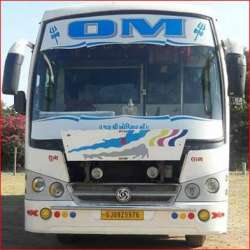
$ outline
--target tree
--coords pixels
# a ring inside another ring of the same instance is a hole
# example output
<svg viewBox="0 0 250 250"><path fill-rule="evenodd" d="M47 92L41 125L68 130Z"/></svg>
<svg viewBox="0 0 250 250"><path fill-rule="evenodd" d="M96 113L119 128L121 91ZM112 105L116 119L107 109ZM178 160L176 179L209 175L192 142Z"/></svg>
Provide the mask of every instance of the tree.
<svg viewBox="0 0 250 250"><path fill-rule="evenodd" d="M239 99L231 98L231 108L230 121L231 125L230 134L230 167L232 170L240 167L241 162L247 162L248 150L248 117L247 113L248 107L246 100L242 99L241 100Z"/></svg>
<svg viewBox="0 0 250 250"><path fill-rule="evenodd" d="M248 158L248 103L249 99L248 94L248 56L249 52L244 48L244 53L246 57L247 61L247 69L246 82L245 86L246 86L245 96L242 98L230 98L230 126L231 124L230 133L230 168L235 169L240 167L241 162L247 162Z"/></svg>
<svg viewBox="0 0 250 250"><path fill-rule="evenodd" d="M9 169L13 168L14 160L14 148L17 147L17 163L18 163L22 166L24 166L24 151L25 129L25 116L16 113L13 107L9 107L3 107L2 118L2 168L5 169Z"/></svg>

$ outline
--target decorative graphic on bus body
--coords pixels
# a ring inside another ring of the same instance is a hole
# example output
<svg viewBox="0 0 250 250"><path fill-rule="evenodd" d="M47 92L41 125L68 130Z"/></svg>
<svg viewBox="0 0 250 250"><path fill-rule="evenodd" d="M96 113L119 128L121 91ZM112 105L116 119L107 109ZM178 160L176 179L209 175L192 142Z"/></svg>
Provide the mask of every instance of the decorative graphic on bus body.
<svg viewBox="0 0 250 250"><path fill-rule="evenodd" d="M163 146L165 145L165 141L168 140L168 146L175 146L175 143L177 139L182 137L186 135L188 131L187 129L182 130L176 129L171 129L173 130L167 129L163 129L160 133L160 134L155 137L152 138L149 143L149 146L155 146L156 143L159 146ZM180 132L181 130L181 134Z"/></svg>
<svg viewBox="0 0 250 250"><path fill-rule="evenodd" d="M196 35L194 40L198 40L196 39L200 36L201 38L204 34L204 30L205 32L206 25L201 22L200 23L199 22L197 26L194 30L194 32Z"/></svg>
<svg viewBox="0 0 250 250"><path fill-rule="evenodd" d="M83 154L85 160L86 159L95 159L102 160L106 158L107 157L117 157L120 159L127 159L127 157L131 157L133 159L142 159L149 158L149 153L148 148L144 145L146 144L140 144L140 145L127 149L124 150L120 152L120 151L104 152L96 154Z"/></svg>
<svg viewBox="0 0 250 250"><path fill-rule="evenodd" d="M54 39L55 40L57 45L58 45L58 38L60 37L60 33L55 25L53 26L51 26L50 29L51 39Z"/></svg>
<svg viewBox="0 0 250 250"><path fill-rule="evenodd" d="M103 139L102 141L92 145L79 147L80 148L75 148L70 150L69 153L73 152L77 152L87 150L93 150L101 148L103 148L103 149L112 147L113 148L120 148L124 146L125 145L138 140L142 138L146 135L149 130L141 130L138 132L133 131L135 130L130 130L128 131L127 131L125 137L107 139Z"/></svg>
<svg viewBox="0 0 250 250"><path fill-rule="evenodd" d="M116 159L133 160L138 159L151 160L155 158L164 158L171 154L176 154L181 155L188 129L162 129L142 130L138 129L136 130L107 130L69 131L63 133L63 140L67 157L69 158L73 157L79 159L79 157L83 160L112 160Z"/></svg>

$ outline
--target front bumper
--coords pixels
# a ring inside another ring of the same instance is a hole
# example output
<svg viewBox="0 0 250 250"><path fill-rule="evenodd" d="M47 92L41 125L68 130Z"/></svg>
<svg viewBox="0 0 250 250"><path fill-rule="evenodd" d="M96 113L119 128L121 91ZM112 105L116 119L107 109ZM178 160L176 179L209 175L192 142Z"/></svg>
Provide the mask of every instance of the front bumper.
<svg viewBox="0 0 250 250"><path fill-rule="evenodd" d="M79 234L115 234L138 235L198 235L214 233L225 233L227 230L227 201L223 202L194 202L190 203L186 202L175 202L173 206L165 207L151 207L139 208L140 210L144 209L144 220L140 221L126 220L101 220L100 216L101 212L101 209L93 208L94 209L80 207L72 201L43 201L25 200L25 227L26 231L41 233L56 233ZM53 213L51 218L47 220L40 219L39 211L45 207L51 208ZM202 209L207 209L211 214L210 218L207 222L203 222L198 219L198 212ZM179 216L182 214L187 214L192 211L195 215L193 219L190 219L186 216ZM76 215L74 218L67 216L62 217L62 213L69 215L73 210ZM172 218L172 212L178 213L178 217L176 219ZM60 216L56 218L55 214L56 210ZM123 209L115 207L111 209ZM130 209L132 208L124 208L123 210Z"/></svg>

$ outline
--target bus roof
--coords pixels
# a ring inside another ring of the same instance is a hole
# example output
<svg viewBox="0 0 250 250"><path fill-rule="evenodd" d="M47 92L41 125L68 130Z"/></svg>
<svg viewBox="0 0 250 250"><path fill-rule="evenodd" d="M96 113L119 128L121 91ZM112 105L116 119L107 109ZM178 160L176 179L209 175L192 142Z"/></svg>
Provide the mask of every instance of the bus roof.
<svg viewBox="0 0 250 250"><path fill-rule="evenodd" d="M194 4L189 4L165 2L133 2L108 2L90 3L81 5L76 7L64 8L46 11L43 16L42 21L47 21L60 18L64 18L75 15L84 14L88 14L100 12L117 11L128 10L128 11L132 10L137 11L141 10L167 11L181 13L200 14L205 16L212 17L211 12L207 9L205 7L201 9L194 6Z"/></svg>

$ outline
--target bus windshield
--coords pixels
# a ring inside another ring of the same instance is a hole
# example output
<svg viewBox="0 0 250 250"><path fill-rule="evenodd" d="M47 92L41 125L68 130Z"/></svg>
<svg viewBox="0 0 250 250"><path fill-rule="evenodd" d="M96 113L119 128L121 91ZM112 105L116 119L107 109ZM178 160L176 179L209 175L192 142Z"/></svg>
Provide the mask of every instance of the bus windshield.
<svg viewBox="0 0 250 250"><path fill-rule="evenodd" d="M80 112L84 114L112 116L123 115L149 116L172 115L188 115L211 119L222 119L221 88L218 63L215 48L210 46L176 46L166 45L162 46L145 44L112 44L88 48L84 47L72 49L50 49L38 52L33 85L32 119L36 120L52 115L64 113Z"/></svg>

